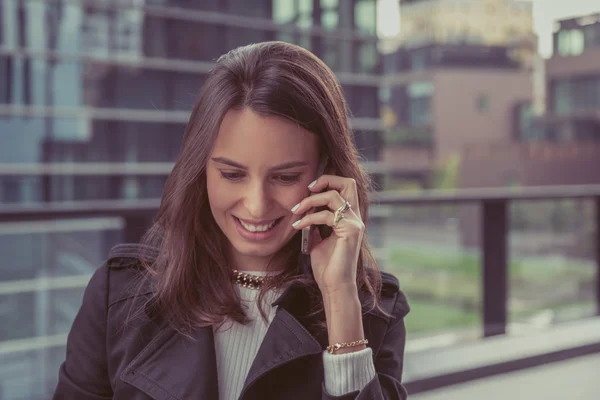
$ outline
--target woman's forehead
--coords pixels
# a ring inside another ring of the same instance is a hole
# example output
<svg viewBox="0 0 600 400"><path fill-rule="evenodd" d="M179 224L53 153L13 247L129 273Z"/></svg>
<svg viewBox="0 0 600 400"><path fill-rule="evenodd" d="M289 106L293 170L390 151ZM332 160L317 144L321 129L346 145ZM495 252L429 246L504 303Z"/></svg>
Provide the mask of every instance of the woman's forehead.
<svg viewBox="0 0 600 400"><path fill-rule="evenodd" d="M318 139L315 134L305 129L296 123L281 117L264 117L248 109L239 110L235 109L227 112L221 124L214 148L213 155L229 157L261 158L289 160L290 156L294 156L302 158L312 158L318 147Z"/></svg>

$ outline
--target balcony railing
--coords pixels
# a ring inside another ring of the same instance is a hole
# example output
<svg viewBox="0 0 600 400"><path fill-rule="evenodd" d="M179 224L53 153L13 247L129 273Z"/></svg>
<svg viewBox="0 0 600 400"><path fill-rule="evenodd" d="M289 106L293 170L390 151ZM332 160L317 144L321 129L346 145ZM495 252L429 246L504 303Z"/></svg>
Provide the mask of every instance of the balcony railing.
<svg viewBox="0 0 600 400"><path fill-rule="evenodd" d="M0 383L30 390L30 398L43 398L55 385L56 367L63 358L66 333L79 306L78 299L87 283L97 261L106 257L106 251L115 241L136 242L147 229L159 206L159 199L141 200L104 200L0 206L0 235L12 236L35 231L52 237L37 243L41 235L28 239L22 247L12 248L12 241L0 242L11 263L32 264L27 275L11 265L4 265L4 276L0 282L0 309L10 320L0 331ZM509 206L528 201L578 199L594 203L593 227L594 263L586 262L585 283L593 285L593 314L600 314L600 185L582 186L481 189L449 191L429 191L411 194L395 192L375 192L370 195L371 206L368 227L368 233L383 268L395 272L413 304L420 301L418 290L408 285L403 264L412 260L395 261L388 256L404 239L388 242L390 233L384 227L394 222L392 214L398 211L408 211L409 220L415 210L423 209L426 216L430 206L441 211L448 207L467 205L477 207L481 234L479 273L469 276L476 281L467 284L479 287L480 302L470 303L463 298L448 300L481 316L478 337L492 337L509 340L515 336L502 334L511 333L514 311L509 304L509 293L514 279L508 279L513 266L509 259L509 233L510 219ZM532 350L525 361L502 361L502 367L487 368L486 361L506 351L496 349L494 354L483 356L489 350L476 350L485 359L473 362L476 366L468 365L467 360L447 351L437 355L439 368L429 368L427 345L410 327L415 320L430 319L432 315L423 315L416 306L408 317L415 319L406 323L411 334L407 345L407 383L413 393L507 370L529 366L554 358L597 351L599 345L563 343L565 349ZM88 243L85 235L94 235L96 245L85 248L81 244ZM11 331L11 326L24 318L28 321L17 331ZM35 373L19 376L17 370L26 370L35 364ZM431 275L423 275L419 285L426 280L426 286L436 285L430 279ZM574 279L566 287L576 291L581 281ZM402 222L404 231L415 229L408 223ZM530 342L519 342L519 348L531 347ZM588 337L593 329L589 328L579 335ZM513 351L509 358L526 357ZM33 311L23 313L23 307L34 307ZM450 265L443 273L455 273ZM435 246L427 246L426 253L435 250ZM458 368L464 372L442 372ZM70 236L61 233L74 232L75 240ZM574 324L566 324L567 328L576 329ZM589 288L585 300L589 305ZM578 337L573 331L568 337ZM447 299L433 299L441 303ZM546 296L554 300L553 293Z"/></svg>
<svg viewBox="0 0 600 400"><path fill-rule="evenodd" d="M385 205L395 207L458 204L475 204L480 206L482 240L481 285L482 300L483 336L492 336L506 333L507 319L508 279L508 231L509 227L508 208L512 202L527 200L551 200L584 198L592 199L595 205L595 227L596 263L597 267L595 287L596 297L596 312L600 316L600 244L598 229L600 222L600 185L585 186L537 187L511 189L474 189L451 191L431 191L413 194L406 194L395 192L373 192L371 196L373 214L371 230L375 246L379 246L383 239L376 226L378 220L385 221L386 213L380 211ZM98 217L120 217L124 220L123 239L128 242L136 242L147 228L159 204L159 199L116 201L112 200L0 206L0 223L14 222L59 220Z"/></svg>

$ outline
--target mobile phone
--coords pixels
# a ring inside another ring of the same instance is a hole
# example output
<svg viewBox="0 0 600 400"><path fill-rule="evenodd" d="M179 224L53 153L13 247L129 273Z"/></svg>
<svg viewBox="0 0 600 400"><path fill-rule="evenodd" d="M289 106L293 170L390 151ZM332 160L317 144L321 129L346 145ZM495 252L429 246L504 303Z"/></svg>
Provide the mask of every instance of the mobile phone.
<svg viewBox="0 0 600 400"><path fill-rule="evenodd" d="M302 233L301 250L302 254L306 255L309 254L310 244L310 233L311 225L302 229ZM323 157L320 161L317 170L316 179L323 175L328 161L328 157ZM314 209L310 210L301 217L303 217L309 212L315 211Z"/></svg>

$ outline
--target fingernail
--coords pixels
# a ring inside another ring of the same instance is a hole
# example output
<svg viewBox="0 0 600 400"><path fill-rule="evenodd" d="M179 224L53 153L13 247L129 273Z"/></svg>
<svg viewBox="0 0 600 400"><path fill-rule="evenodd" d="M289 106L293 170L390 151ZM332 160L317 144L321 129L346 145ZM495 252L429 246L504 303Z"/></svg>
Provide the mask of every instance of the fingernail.
<svg viewBox="0 0 600 400"><path fill-rule="evenodd" d="M307 188L312 188L317 182L317 180L315 180L307 186L309 187Z"/></svg>
<svg viewBox="0 0 600 400"><path fill-rule="evenodd" d="M296 227L300 222L300 220L295 221L292 225L294 227Z"/></svg>
<svg viewBox="0 0 600 400"><path fill-rule="evenodd" d="M293 212L294 212L299 208L300 204L301 203L296 204L291 210Z"/></svg>

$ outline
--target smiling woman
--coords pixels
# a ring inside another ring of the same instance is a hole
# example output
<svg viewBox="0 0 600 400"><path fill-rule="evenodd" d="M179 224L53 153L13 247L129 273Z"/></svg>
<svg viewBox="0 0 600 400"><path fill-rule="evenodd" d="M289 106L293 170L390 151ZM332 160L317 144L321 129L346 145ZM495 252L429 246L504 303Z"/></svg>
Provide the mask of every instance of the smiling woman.
<svg viewBox="0 0 600 400"><path fill-rule="evenodd" d="M229 262L239 270L262 271L269 262L269 258L285 245L297 232L291 225L297 219L290 211L292 207L309 194L308 184L314 179L319 158L319 146L317 136L299 125L281 117L263 117L250 109L230 109L224 116L206 171L208 201L216 223L227 238L230 247ZM274 265L279 269L284 265Z"/></svg>
<svg viewBox="0 0 600 400"><path fill-rule="evenodd" d="M61 367L55 399L336 399L405 399L407 394L401 383L405 337L404 318L409 308L395 278L378 270L365 234L370 181L361 167L349 130L347 106L335 75L321 60L305 49L282 42L265 42L238 48L220 57L204 83L187 125L180 153L166 184L156 221L141 243L116 246L89 283L82 306L69 335L66 360ZM309 231L309 274L304 273L300 230Z"/></svg>

